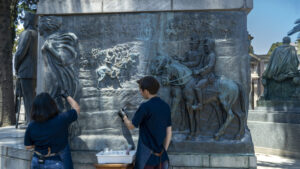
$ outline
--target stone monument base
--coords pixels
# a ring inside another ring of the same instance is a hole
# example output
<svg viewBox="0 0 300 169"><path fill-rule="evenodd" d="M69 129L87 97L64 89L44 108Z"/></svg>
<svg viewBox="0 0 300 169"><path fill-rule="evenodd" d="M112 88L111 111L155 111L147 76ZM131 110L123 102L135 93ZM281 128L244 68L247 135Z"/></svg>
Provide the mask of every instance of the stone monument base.
<svg viewBox="0 0 300 169"><path fill-rule="evenodd" d="M209 168L214 169L225 168L232 169L236 168L243 169L252 169L256 168L257 163L256 162L256 158L254 154L208 154L202 153L204 154L186 152L184 153L175 153L169 152L170 164L170 169L205 169ZM90 169L94 169L93 165L97 160L95 156L96 152L73 151L72 153L73 161L76 161L74 167L79 169L81 168Z"/></svg>
<svg viewBox="0 0 300 169"><path fill-rule="evenodd" d="M217 141L215 140L211 137L197 137L191 140L183 140L184 136L179 136L184 134L179 134L175 132L174 131L172 141L169 148L169 151L174 152L186 152L207 154L211 153L212 148L214 150L214 154L227 154L231 153L240 154L245 154L254 153L253 143L251 141L251 137L250 133L246 130L245 136L240 140L228 140L221 138L221 139ZM232 143L234 142L235 144Z"/></svg>
<svg viewBox="0 0 300 169"><path fill-rule="evenodd" d="M171 165L170 169L189 169L212 168L226 168L230 169L237 168L256 168L256 158L254 154L224 154L195 153L189 152L180 152L182 153L169 152L170 162ZM5 127L1 128L0 133L0 169L29 169L30 167L33 152L25 149L24 145L24 136L25 130L15 129L13 125L10 127ZM96 153L98 153L98 151L73 150L72 153L73 164L75 169L95 169L93 164L97 163Z"/></svg>
<svg viewBox="0 0 300 169"><path fill-rule="evenodd" d="M243 169L252 169L256 168L256 158L254 154L208 154L186 153L169 153L170 161L170 169L202 169L206 168L216 169L225 168L232 169L236 168ZM26 150L23 148L19 147L1 146L0 157L0 168L11 168L26 169L30 168L30 166L32 155L32 151ZM88 151L72 151L72 156L74 164L74 169L95 169L94 165L97 160L95 154L98 152Z"/></svg>
<svg viewBox="0 0 300 169"><path fill-rule="evenodd" d="M299 102L293 101L269 101L259 100L258 103L258 107L254 110L249 110L248 121L248 125L251 131L252 136L255 147L255 151L270 154L284 156L295 157L300 158L300 146L299 142L300 138L299 134L300 130L300 109Z"/></svg>
<svg viewBox="0 0 300 169"><path fill-rule="evenodd" d="M237 168L242 169L246 168L248 169L252 169L256 168L256 164L257 164L255 155L253 154L209 154L187 153L169 153L170 160L170 164L172 167L172 169L200 169L209 168L214 169L225 168L232 169Z"/></svg>

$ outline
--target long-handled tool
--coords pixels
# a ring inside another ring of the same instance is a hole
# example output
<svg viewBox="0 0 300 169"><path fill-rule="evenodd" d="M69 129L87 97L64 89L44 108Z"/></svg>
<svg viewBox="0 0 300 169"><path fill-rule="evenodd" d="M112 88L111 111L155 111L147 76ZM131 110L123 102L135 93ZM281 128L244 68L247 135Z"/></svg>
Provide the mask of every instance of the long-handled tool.
<svg viewBox="0 0 300 169"><path fill-rule="evenodd" d="M15 127L18 128L19 122L20 111L21 103L22 95L22 91L21 84L19 79L18 78L16 82L15 95L15 107L16 119L16 123Z"/></svg>

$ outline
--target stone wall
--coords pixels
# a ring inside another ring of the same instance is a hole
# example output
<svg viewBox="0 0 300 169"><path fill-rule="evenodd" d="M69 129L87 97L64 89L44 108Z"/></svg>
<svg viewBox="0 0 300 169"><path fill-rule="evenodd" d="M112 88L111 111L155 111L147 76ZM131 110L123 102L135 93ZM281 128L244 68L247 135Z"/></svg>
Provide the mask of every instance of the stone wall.
<svg viewBox="0 0 300 169"><path fill-rule="evenodd" d="M170 154L171 169L191 169L214 168L232 168L230 169L237 168L247 168L252 169L256 168L256 160L255 156L239 155L232 155L228 154L222 155L190 154L184 155L180 154ZM22 147L16 148L18 147L6 146L0 146L1 151L0 152L0 169L29 169L30 167L32 155L32 151L26 150ZM85 162L80 163L76 162L74 164L74 169L93 169L93 161L88 161L94 158L94 153L88 153L72 152L73 160L78 161L79 157L85 159Z"/></svg>
<svg viewBox="0 0 300 169"><path fill-rule="evenodd" d="M116 113L120 108L126 105L134 111L142 100L143 101L138 91L138 87L135 81L141 77L150 74L149 69L151 65L151 60L160 54L174 57L182 57L189 49L189 40L195 34L199 35L200 39L209 38L215 39L216 43L215 49L217 57L215 73L220 76L222 75L239 83L245 88L246 94L249 89L249 57L247 53L248 45L247 41L246 20L247 13L243 11L216 11L214 12L176 12L140 13L117 14L87 15L54 16L62 19L62 23L61 27L57 32L61 33L70 32L76 35L78 39L78 57L76 63L79 68L78 78L82 92L79 98L82 112L78 121L83 135L107 135L110 130L113 136L118 135L122 133L121 122ZM46 56L40 55L38 88L38 92L47 90L52 84L52 80L45 77L49 72L43 58ZM100 150L102 148L98 142L98 137L94 137L93 146L88 144L88 148ZM171 98L169 93L161 89L161 96L167 101ZM46 41L41 35L39 41L40 46ZM107 65L110 59L114 61L113 65Z"/></svg>
<svg viewBox="0 0 300 169"><path fill-rule="evenodd" d="M77 123L71 127L78 131L73 136L70 143L73 151L78 152L73 161L81 165L96 163L95 158L86 159L80 154L89 152L91 158L97 152L106 147L114 149L124 149L127 145L137 143L137 130L131 133L125 127L117 115L117 111L124 106L128 108L130 118L143 100L138 91L136 80L146 75L151 75L150 69L154 59L161 55L176 59L182 59L186 53L190 51L190 40L196 34L201 42L208 38L215 41L216 66L214 71L217 76L223 76L234 81L241 86L243 92L247 95L250 90L250 70L248 50L247 15L252 8L252 0L201 0L196 1L190 0L164 0L160 1L128 0L109 0L92 1L71 0L63 1L59 0L49 1L41 0L38 6L39 18L46 21L50 19L61 21L49 36L39 35L38 84L37 88L38 92L47 91L54 86L58 85L57 80L63 83L64 79L52 79L49 55L52 55L51 51L44 50L52 43L52 48L63 53L55 56L64 56L62 62L70 64L73 71L73 80L79 82L80 90L76 98L80 103L82 111ZM236 133L240 124L236 116L221 141L216 141L212 138L215 131L220 128L215 117L209 122L210 114L206 113L203 121L210 131L205 133L206 139L207 144L211 144L211 149L207 150L194 149L200 141L193 140L181 153L194 154L193 150L197 153L206 153L209 160L204 162L203 167L218 167L217 157L211 155L217 153L224 154L224 152L233 153L235 158L239 152L245 155L242 159L243 167L250 167L253 154L253 146L250 133L246 126L242 126L246 130L243 138L234 141L232 133ZM163 86L158 94L170 104L172 97L169 86ZM173 153L177 153L178 145L173 145ZM243 104L248 104L248 98L244 97ZM175 167L184 167L187 165L183 163ZM244 120L247 116L247 109L244 113ZM68 63L68 58L72 58L72 63ZM216 143L219 151L213 148ZM231 160L230 156L223 159ZM205 142L201 147L207 147Z"/></svg>

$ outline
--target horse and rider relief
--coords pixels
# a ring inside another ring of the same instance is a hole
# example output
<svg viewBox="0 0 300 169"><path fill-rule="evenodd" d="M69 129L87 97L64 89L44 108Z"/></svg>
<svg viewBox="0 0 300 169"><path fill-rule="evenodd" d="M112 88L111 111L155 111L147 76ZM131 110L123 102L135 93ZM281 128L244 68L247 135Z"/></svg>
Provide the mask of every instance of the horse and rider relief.
<svg viewBox="0 0 300 169"><path fill-rule="evenodd" d="M196 35L191 37L189 45L191 49L181 57L177 56L158 55L152 60L150 70L152 75L156 76L164 87L162 97L168 93L172 116L174 134L183 135L185 140L212 139L216 141L225 140L240 140L244 137L246 129L246 118L247 109L245 103L245 92L240 84L224 76L217 76L214 71L217 58L215 51L215 40L207 38L202 40Z"/></svg>

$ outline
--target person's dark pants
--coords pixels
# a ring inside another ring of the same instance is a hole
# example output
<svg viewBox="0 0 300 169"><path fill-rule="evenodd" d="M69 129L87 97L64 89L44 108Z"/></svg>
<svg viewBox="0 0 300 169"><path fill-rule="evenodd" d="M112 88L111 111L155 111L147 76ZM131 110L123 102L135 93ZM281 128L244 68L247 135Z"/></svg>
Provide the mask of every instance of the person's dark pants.
<svg viewBox="0 0 300 169"><path fill-rule="evenodd" d="M59 154L60 157L63 163L65 169L73 169L73 165L70 149L69 144L67 144L67 145Z"/></svg>
<svg viewBox="0 0 300 169"><path fill-rule="evenodd" d="M24 103L25 113L26 126L29 123L31 119L30 113L32 104L35 96L35 86L36 80L34 79L26 78L22 78L20 79L22 95Z"/></svg>
<svg viewBox="0 0 300 169"><path fill-rule="evenodd" d="M160 163L160 165L155 166L151 166L147 165L143 168L146 169L168 169L169 167L169 163L170 162L166 161L162 163Z"/></svg>

